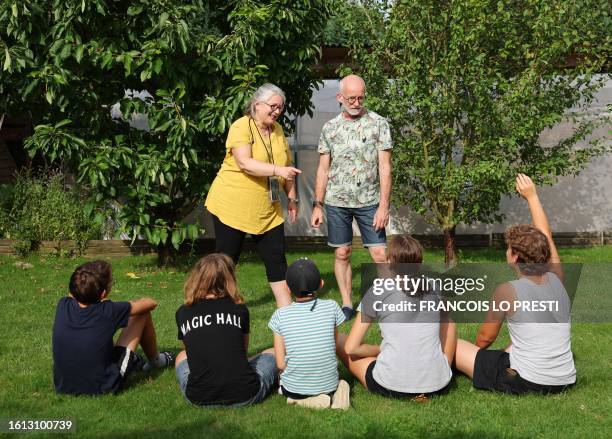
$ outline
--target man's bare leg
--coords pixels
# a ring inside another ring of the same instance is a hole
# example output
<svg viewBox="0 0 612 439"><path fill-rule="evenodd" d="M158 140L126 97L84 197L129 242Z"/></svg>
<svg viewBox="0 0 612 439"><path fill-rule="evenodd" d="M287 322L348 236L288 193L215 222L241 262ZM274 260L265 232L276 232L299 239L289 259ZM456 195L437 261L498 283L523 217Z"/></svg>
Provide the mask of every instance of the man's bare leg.
<svg viewBox="0 0 612 439"><path fill-rule="evenodd" d="M338 247L335 251L335 256L334 271L342 299L342 305L345 306L352 307L352 271L350 262L350 258L352 253L352 247L348 246L344 247Z"/></svg>

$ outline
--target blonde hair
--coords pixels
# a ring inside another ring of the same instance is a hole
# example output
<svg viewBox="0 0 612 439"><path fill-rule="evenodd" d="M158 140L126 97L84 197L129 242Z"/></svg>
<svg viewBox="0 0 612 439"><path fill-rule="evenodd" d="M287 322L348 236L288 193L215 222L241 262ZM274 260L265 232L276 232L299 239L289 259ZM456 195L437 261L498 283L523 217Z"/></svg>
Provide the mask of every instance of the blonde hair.
<svg viewBox="0 0 612 439"><path fill-rule="evenodd" d="M184 301L185 305L190 306L200 300L204 300L207 296L212 295L216 298L222 298L229 297L234 303L239 304L244 303L244 299L238 290L235 274L235 267L231 258L224 254L218 253L214 253L201 258L194 266L186 280L184 286Z"/></svg>
<svg viewBox="0 0 612 439"><path fill-rule="evenodd" d="M282 89L273 84L269 83L265 83L258 88L253 94L250 99L245 109L245 114L253 118L255 117L255 105L259 102L264 102L268 100L272 96L276 95L280 96L283 100L284 105L286 98L284 93Z"/></svg>

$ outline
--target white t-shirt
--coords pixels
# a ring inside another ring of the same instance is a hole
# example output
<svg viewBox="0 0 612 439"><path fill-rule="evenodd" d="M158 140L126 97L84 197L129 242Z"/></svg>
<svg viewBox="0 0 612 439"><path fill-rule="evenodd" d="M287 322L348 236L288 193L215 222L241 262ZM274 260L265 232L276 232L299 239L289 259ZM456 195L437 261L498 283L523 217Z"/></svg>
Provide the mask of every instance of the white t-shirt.
<svg viewBox="0 0 612 439"><path fill-rule="evenodd" d="M566 385L576 383L576 372L571 347L570 301L565 288L555 273L547 272L548 281L542 284L537 284L525 277L510 282L514 289L517 301L553 301L558 304L555 311L538 312L518 310L512 315L507 317L508 327L512 345L509 353L510 357L510 365L525 379L536 384L547 385Z"/></svg>
<svg viewBox="0 0 612 439"><path fill-rule="evenodd" d="M376 311L383 304L416 303L419 310L418 302L425 300L440 301L439 297L432 293L421 296L411 296L401 291L390 291L378 296L372 295L370 290L360 305L360 312L379 321L382 337L381 350L372 373L376 382L390 390L405 393L426 393L438 391L446 386L451 380L452 372L441 346L440 337L440 312L424 312L398 311L394 312ZM374 305L375 300L382 303Z"/></svg>

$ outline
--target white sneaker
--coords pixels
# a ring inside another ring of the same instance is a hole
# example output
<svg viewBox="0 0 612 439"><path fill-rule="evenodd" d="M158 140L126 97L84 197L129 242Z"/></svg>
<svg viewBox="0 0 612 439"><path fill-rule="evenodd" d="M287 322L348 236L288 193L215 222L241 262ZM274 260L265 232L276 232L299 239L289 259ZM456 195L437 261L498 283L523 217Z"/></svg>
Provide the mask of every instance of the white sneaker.
<svg viewBox="0 0 612 439"><path fill-rule="evenodd" d="M344 380L340 380L336 391L333 395L332 399L331 408L334 409L344 410L348 410L350 406L350 387L348 383Z"/></svg>
<svg viewBox="0 0 612 439"><path fill-rule="evenodd" d="M291 405L295 405L315 409L324 409L330 407L331 399L329 395L323 394L318 395L303 399L297 399L287 398L287 404Z"/></svg>

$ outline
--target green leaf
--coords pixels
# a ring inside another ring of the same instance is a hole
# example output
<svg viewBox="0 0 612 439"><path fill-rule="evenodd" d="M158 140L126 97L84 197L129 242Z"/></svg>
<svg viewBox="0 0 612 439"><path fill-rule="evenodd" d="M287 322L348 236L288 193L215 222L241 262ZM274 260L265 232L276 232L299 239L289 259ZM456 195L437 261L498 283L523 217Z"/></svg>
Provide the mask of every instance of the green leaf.
<svg viewBox="0 0 612 439"><path fill-rule="evenodd" d="M23 97L26 98L33 90L39 83L39 81L37 80L32 80L25 88L23 93Z"/></svg>
<svg viewBox="0 0 612 439"><path fill-rule="evenodd" d="M83 45L78 45L75 50L74 56L76 61L80 64L80 63L82 59L85 46Z"/></svg>
<svg viewBox="0 0 612 439"><path fill-rule="evenodd" d="M8 46L5 46L5 59L3 67L3 70L6 71L10 70L11 66L11 56L9 51ZM16 7L16 5L13 6Z"/></svg>
<svg viewBox="0 0 612 439"><path fill-rule="evenodd" d="M131 72L132 61L132 57L127 54L125 54L123 59L123 63L125 71L125 76L128 77Z"/></svg>
<svg viewBox="0 0 612 439"><path fill-rule="evenodd" d="M173 247L177 250L178 250L182 241L181 235L181 231L180 229L176 229L172 231L172 235L171 240Z"/></svg>
<svg viewBox="0 0 612 439"><path fill-rule="evenodd" d="M64 119L59 122L55 124L55 128L57 129L67 125L71 123L71 120L69 119Z"/></svg>
<svg viewBox="0 0 612 439"><path fill-rule="evenodd" d="M153 71L157 74L159 74L161 71L163 64L163 62L161 58L156 58L153 62L152 67L153 65Z"/></svg>
<svg viewBox="0 0 612 439"><path fill-rule="evenodd" d="M160 15L159 19L158 24L159 27L163 27L164 25L167 21L169 17L169 14L165 12L164 12Z"/></svg>

